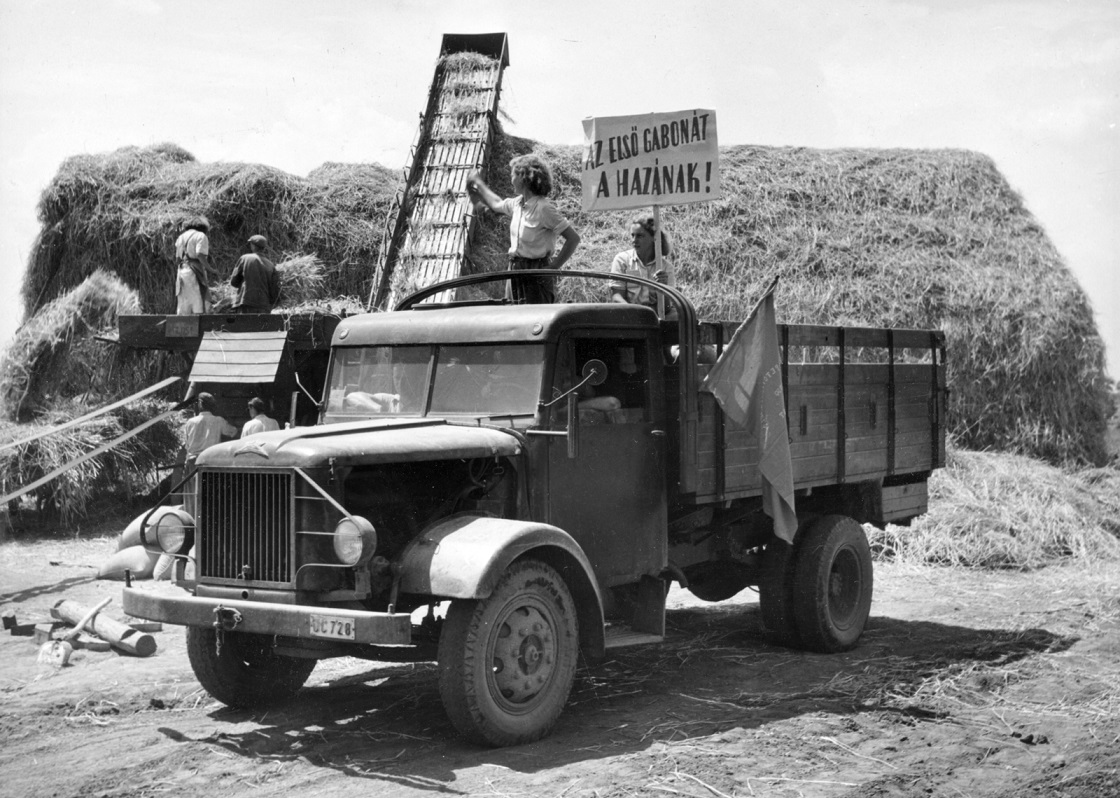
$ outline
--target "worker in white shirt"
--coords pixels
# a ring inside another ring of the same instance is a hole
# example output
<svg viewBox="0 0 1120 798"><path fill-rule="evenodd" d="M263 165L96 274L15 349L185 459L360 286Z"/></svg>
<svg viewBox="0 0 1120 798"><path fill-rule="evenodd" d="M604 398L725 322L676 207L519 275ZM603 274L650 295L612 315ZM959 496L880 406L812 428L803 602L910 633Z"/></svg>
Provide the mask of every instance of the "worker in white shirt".
<svg viewBox="0 0 1120 798"><path fill-rule="evenodd" d="M280 427L278 422L265 414L267 407L265 401L258 397L254 397L249 401L248 406L250 420L245 423L241 432L242 438L261 432L276 430Z"/></svg>
<svg viewBox="0 0 1120 798"><path fill-rule="evenodd" d="M237 428L231 424L223 417L216 415L217 404L212 394L203 391L197 398L199 413L185 423L182 429L183 440L186 451L186 465L192 469L199 454L207 448L221 442L223 438L232 439L237 436Z"/></svg>

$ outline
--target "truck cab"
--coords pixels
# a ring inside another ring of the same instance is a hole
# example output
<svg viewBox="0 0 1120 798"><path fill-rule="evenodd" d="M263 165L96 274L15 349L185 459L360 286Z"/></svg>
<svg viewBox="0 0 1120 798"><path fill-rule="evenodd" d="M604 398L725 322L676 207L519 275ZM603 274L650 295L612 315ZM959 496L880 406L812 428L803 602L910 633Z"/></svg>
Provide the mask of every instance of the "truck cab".
<svg viewBox="0 0 1120 798"><path fill-rule="evenodd" d="M461 483L447 471L446 452L437 452L441 477L430 475L421 480L441 495L430 500L433 509L453 500L456 510L479 510L495 517L548 524L565 530L588 556L598 585L605 588L663 572L666 550L654 542L665 537L666 505L664 482L666 427L659 323L647 308L573 305L430 308L414 311L408 324L402 324L400 314L376 314L344 321L337 329L322 420L327 426L339 423L439 424L452 436L472 436L476 428L501 429L519 453L502 464L504 479L481 489L475 480L492 480L493 459L485 448L476 455ZM347 490L380 528L397 529L409 540L420 530L401 520L385 517L386 500L368 487ZM387 467L357 466L348 479L382 485L403 478L400 462ZM575 400L579 456L569 456L569 396ZM603 380L585 380L584 367L597 362ZM400 495L416 495L421 487L401 485ZM433 519L415 518L420 527Z"/></svg>

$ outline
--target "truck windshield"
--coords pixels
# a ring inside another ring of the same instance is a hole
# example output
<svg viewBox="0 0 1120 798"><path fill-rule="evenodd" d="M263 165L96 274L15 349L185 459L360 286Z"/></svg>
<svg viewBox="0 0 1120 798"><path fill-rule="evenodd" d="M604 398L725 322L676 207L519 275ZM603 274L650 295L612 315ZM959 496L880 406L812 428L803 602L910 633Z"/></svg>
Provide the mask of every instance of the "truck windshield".
<svg viewBox="0 0 1120 798"><path fill-rule="evenodd" d="M512 345L488 345L385 346L335 348L332 363L325 422L388 415L419 416L426 415L471 415L478 416L531 415L536 413L543 367L543 346L538 344Z"/></svg>

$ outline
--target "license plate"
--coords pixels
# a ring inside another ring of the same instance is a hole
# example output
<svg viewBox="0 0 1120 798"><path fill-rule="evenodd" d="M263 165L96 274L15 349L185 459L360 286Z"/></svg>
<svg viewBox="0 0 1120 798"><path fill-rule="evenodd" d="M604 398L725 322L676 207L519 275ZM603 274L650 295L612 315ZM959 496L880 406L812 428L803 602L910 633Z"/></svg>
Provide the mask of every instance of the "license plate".
<svg viewBox="0 0 1120 798"><path fill-rule="evenodd" d="M313 636L325 638L351 640L355 639L356 620L352 618L310 615L310 632Z"/></svg>

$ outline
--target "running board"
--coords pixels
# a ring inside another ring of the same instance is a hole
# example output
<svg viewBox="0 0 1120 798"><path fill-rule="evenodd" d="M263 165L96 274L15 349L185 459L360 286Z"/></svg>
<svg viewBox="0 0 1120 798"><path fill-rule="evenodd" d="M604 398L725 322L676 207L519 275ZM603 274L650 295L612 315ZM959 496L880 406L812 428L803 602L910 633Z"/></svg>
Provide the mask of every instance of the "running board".
<svg viewBox="0 0 1120 798"><path fill-rule="evenodd" d="M613 649L645 644L660 643L664 641L664 636L635 630L631 626L620 623L615 623L606 625L605 634L605 649Z"/></svg>
<svg viewBox="0 0 1120 798"><path fill-rule="evenodd" d="M625 620L621 619L608 621L605 628L605 649L611 649L663 642L665 635L665 617L666 583L661 579L644 575L636 585L624 587L632 602L629 613Z"/></svg>

